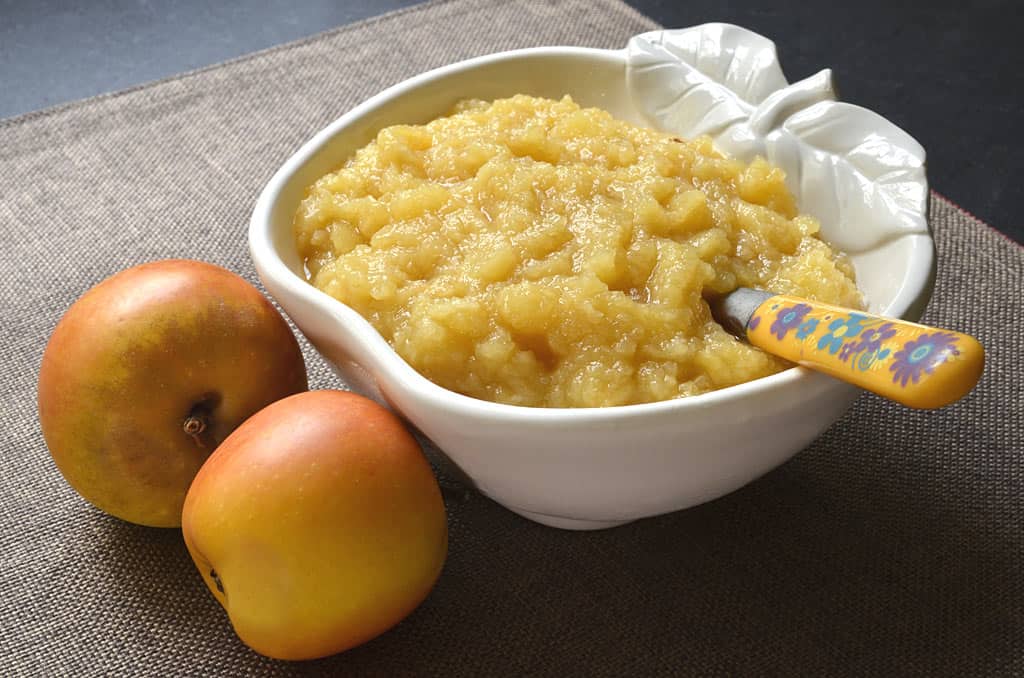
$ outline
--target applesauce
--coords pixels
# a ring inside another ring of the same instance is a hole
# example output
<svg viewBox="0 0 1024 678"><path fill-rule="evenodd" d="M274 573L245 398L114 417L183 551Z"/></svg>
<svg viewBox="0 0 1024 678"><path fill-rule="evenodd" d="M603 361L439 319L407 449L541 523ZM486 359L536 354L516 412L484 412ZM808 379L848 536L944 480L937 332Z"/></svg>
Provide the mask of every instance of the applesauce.
<svg viewBox="0 0 1024 678"><path fill-rule="evenodd" d="M799 212L779 170L758 158L749 165L721 155L707 137L687 140L617 120L603 110L579 107L572 99L550 100L521 95L492 102L464 100L451 114L423 125L387 127L340 168L311 185L294 218L294 235L313 284L362 314L410 365L434 383L469 396L513 405L556 407L598 407L657 401L702 393L772 374L789 365L733 337L712 319L704 296L748 286L855 307L862 305L849 262L816 236L820 224Z"/></svg>

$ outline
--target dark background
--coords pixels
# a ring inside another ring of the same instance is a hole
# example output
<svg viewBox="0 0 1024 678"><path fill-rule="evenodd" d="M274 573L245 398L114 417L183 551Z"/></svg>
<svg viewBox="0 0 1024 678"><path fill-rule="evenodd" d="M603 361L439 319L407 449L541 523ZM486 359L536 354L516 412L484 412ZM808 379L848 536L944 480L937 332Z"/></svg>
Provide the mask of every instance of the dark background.
<svg viewBox="0 0 1024 678"><path fill-rule="evenodd" d="M1024 242L1024 220L1017 209L1024 199L1019 138L1024 115L1024 3L1001 0L920 3L874 0L828 3L743 0L628 0L630 4L669 28L721 20L745 26L776 40L787 77L792 81L831 66L842 98L877 111L915 136L927 151L931 187L1019 242ZM149 1L145 0L0 0L0 117L11 116L177 74L415 3L411 0L214 0Z"/></svg>

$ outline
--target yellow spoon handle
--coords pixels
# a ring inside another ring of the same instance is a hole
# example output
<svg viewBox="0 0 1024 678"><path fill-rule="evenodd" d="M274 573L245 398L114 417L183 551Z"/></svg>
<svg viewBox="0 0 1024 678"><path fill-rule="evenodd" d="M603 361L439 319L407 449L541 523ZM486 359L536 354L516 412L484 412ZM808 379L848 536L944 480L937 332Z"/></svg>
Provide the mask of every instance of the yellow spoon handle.
<svg viewBox="0 0 1024 678"><path fill-rule="evenodd" d="M978 341L965 334L877 316L787 295L775 295L762 302L747 321L746 332L748 342L768 352L812 369L817 370L913 408L936 408L952 403L967 394L977 382L983 370L984 350Z"/></svg>

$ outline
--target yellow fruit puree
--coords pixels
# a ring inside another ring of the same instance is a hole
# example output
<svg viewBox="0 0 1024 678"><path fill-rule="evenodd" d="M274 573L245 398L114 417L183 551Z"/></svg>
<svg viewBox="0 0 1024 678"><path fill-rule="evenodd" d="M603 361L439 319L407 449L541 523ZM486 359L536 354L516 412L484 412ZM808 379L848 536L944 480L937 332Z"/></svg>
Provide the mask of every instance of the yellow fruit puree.
<svg viewBox="0 0 1024 678"><path fill-rule="evenodd" d="M781 171L759 158L748 164L721 155L707 137L687 140L617 120L601 109L580 107L568 97L558 101L520 95L492 102L465 100L450 114L423 126L389 126L343 165L311 185L294 218L294 236L314 285L361 313L414 369L439 385L476 398L524 406L593 407L650 402L697 394L772 374L789 365L733 337L712 319L704 296L749 286L858 308L862 302L848 261L817 237L819 222L798 212Z"/></svg>

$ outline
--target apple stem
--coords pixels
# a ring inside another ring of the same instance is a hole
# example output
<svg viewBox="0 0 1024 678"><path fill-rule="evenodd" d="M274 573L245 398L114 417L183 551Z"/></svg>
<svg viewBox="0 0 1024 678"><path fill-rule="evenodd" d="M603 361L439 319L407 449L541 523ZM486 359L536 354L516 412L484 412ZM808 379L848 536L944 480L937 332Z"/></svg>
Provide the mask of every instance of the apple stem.
<svg viewBox="0 0 1024 678"><path fill-rule="evenodd" d="M218 591L222 594L224 593L223 585L215 569L211 568L209 574L215 585Z"/></svg>
<svg viewBox="0 0 1024 678"><path fill-rule="evenodd" d="M197 446L201 447L205 446L199 436L206 430L207 424L206 418L203 413L194 411L187 416L183 423L183 429L186 434L192 437Z"/></svg>

